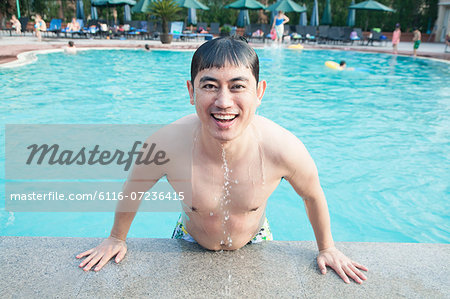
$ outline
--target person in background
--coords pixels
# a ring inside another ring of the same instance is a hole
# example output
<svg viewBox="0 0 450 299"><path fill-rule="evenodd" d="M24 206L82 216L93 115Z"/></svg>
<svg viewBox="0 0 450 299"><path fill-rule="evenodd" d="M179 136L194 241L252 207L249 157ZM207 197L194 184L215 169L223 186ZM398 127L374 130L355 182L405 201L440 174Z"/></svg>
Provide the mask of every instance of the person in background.
<svg viewBox="0 0 450 299"><path fill-rule="evenodd" d="M289 22L289 18L281 11L278 11L278 13L275 17L273 21L272 27L272 31L274 28L276 31L276 41L279 43L281 43L283 38L284 32L284 24Z"/></svg>
<svg viewBox="0 0 450 299"><path fill-rule="evenodd" d="M34 24L35 29L35 33L37 38L39 42L42 40L42 31L46 31L47 28L46 25L45 21L43 20L39 14L36 14L35 19L35 26Z"/></svg>
<svg viewBox="0 0 450 299"><path fill-rule="evenodd" d="M419 47L421 43L421 32L416 28L414 28L413 31L414 36L412 41L414 42L413 49L413 56L417 56L417 50Z"/></svg>
<svg viewBox="0 0 450 299"><path fill-rule="evenodd" d="M64 50L65 53L70 54L76 54L77 51L75 45L73 41L70 41L69 40L68 45Z"/></svg>
<svg viewBox="0 0 450 299"><path fill-rule="evenodd" d="M398 45L400 41L401 37L401 32L400 25L401 24L397 23L395 29L393 33L392 40L393 54L397 54L398 52Z"/></svg>
<svg viewBox="0 0 450 299"><path fill-rule="evenodd" d="M72 19L71 23L68 23L66 28L66 32L76 32L80 31L81 28L79 23L77 22L76 18L72 18Z"/></svg>
<svg viewBox="0 0 450 299"><path fill-rule="evenodd" d="M15 29L16 33L19 34L21 33L21 24L19 20L17 19L15 15L13 15L10 21L12 24L12 28Z"/></svg>

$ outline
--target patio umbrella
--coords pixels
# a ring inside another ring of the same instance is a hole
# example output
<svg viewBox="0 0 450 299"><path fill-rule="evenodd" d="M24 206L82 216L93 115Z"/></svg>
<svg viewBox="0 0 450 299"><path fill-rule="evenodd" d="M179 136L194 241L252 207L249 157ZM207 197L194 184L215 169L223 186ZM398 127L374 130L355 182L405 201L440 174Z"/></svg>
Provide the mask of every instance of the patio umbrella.
<svg viewBox="0 0 450 299"><path fill-rule="evenodd" d="M124 6L128 4L129 5L135 5L137 1L133 0L91 0L91 6L97 6L95 7L104 6L110 8L108 7Z"/></svg>
<svg viewBox="0 0 450 299"><path fill-rule="evenodd" d="M85 19L84 9L84 5L82 0L77 0L76 5L76 18L79 19Z"/></svg>
<svg viewBox="0 0 450 299"><path fill-rule="evenodd" d="M188 8L188 24L192 24L196 25L197 24L197 20L196 9L192 8Z"/></svg>
<svg viewBox="0 0 450 299"><path fill-rule="evenodd" d="M239 0L225 6L223 8L239 9L241 10L240 15L241 19L240 21L238 17L238 26L242 26L250 24L250 22L248 14L248 9L257 10L266 8L266 6L255 0Z"/></svg>
<svg viewBox="0 0 450 299"><path fill-rule="evenodd" d="M149 11L149 7L152 2L156 0L140 0L131 10L131 12L136 13L148 13Z"/></svg>
<svg viewBox="0 0 450 299"><path fill-rule="evenodd" d="M225 8L238 9L251 9L253 10L264 9L267 7L255 0L238 0L234 2L225 6Z"/></svg>
<svg viewBox="0 0 450 299"><path fill-rule="evenodd" d="M91 6L91 19L96 20L98 19L98 15L97 8L95 6Z"/></svg>
<svg viewBox="0 0 450 299"><path fill-rule="evenodd" d="M181 7L189 8L188 9L188 23L193 24L197 24L197 22L196 9L209 10L209 7L196 0L176 0L177 4Z"/></svg>
<svg viewBox="0 0 450 299"><path fill-rule="evenodd" d="M196 0L176 0L176 1L180 7L190 8L195 9L209 10L209 7Z"/></svg>
<svg viewBox="0 0 450 299"><path fill-rule="evenodd" d="M395 10L388 7L376 1L372 0L368 0L357 4L350 5L348 9L359 10L379 11L391 12L395 12ZM365 30L367 30L368 24L368 19L367 17L366 22Z"/></svg>
<svg viewBox="0 0 450 299"><path fill-rule="evenodd" d="M350 27L354 27L355 25L355 10L349 8L347 23L347 26ZM353 6L355 4L354 0L352 0L351 6Z"/></svg>
<svg viewBox="0 0 450 299"><path fill-rule="evenodd" d="M266 8L266 10L270 11L274 11L293 12L300 12L298 13L306 12L306 7L298 4L291 0L282 0L273 4Z"/></svg>
<svg viewBox="0 0 450 299"><path fill-rule="evenodd" d="M368 0L357 4L351 4L353 5L349 6L349 9L366 10L384 11L389 12L395 12L395 10L388 7L376 1L372 0Z"/></svg>
<svg viewBox="0 0 450 299"><path fill-rule="evenodd" d="M330 0L327 0L326 3L324 11L322 18L321 23L325 25L331 25L332 21L331 14L331 9Z"/></svg>
<svg viewBox="0 0 450 299"><path fill-rule="evenodd" d="M310 23L311 26L318 26L319 24L318 6L317 0L314 0L314 4L312 13Z"/></svg>
<svg viewBox="0 0 450 299"><path fill-rule="evenodd" d="M238 27L245 27L245 26L250 24L250 21L249 14L248 10L240 10L238 17L237 24Z"/></svg>
<svg viewBox="0 0 450 299"><path fill-rule="evenodd" d="M307 17L306 8L303 4L303 6L305 10L305 11L300 14L299 25L302 26L306 26L307 24Z"/></svg>
<svg viewBox="0 0 450 299"><path fill-rule="evenodd" d="M124 7L124 23L128 21L131 21L131 11L129 3L128 5L127 3Z"/></svg>

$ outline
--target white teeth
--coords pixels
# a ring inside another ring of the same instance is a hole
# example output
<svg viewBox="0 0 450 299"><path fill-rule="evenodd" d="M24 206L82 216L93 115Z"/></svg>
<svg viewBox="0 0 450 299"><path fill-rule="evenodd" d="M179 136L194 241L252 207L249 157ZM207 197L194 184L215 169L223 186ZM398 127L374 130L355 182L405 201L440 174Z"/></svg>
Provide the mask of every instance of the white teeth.
<svg viewBox="0 0 450 299"><path fill-rule="evenodd" d="M217 114L213 114L214 118L222 120L230 120L235 118L237 116L235 115L229 115Z"/></svg>

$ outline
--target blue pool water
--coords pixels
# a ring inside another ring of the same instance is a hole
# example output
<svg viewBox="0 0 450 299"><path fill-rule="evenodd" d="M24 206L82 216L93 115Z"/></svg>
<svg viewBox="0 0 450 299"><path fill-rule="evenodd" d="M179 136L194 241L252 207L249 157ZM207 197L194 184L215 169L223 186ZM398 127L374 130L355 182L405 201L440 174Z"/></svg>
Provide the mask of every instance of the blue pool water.
<svg viewBox="0 0 450 299"><path fill-rule="evenodd" d="M302 140L315 160L330 209L333 237L338 241L418 242L450 243L449 193L450 106L449 64L436 61L386 55L335 51L296 51L276 49L257 50L261 60L261 79L267 80L268 87L258 113L273 120L291 131ZM113 219L113 213L11 213L4 210L4 124L103 123L155 123L169 123L189 113L194 113L185 87L193 52L114 50L93 50L70 56L59 53L40 55L37 62L20 68L0 69L0 117L1 121L0 176L1 181L0 218L0 235L103 237L109 233ZM269 201L267 214L276 240L314 240L313 235L301 200L286 182L282 182ZM128 237L170 237L178 215L173 213L138 213ZM347 60L347 66L370 70L368 72L340 72L327 69L324 65L325 60Z"/></svg>

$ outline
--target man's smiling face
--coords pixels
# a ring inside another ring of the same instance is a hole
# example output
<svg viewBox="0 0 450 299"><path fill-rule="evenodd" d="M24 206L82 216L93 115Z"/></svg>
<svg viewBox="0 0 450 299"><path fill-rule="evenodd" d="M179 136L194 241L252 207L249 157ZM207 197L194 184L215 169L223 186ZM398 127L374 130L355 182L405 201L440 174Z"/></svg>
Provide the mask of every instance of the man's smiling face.
<svg viewBox="0 0 450 299"><path fill-rule="evenodd" d="M189 80L187 83L192 105L195 105L198 116L203 126L212 137L224 142L232 140L241 135L252 121L257 107L259 106L266 87L266 81L257 82L250 69L244 66L235 66L227 65L222 68L216 68L204 69L197 74L193 83Z"/></svg>

